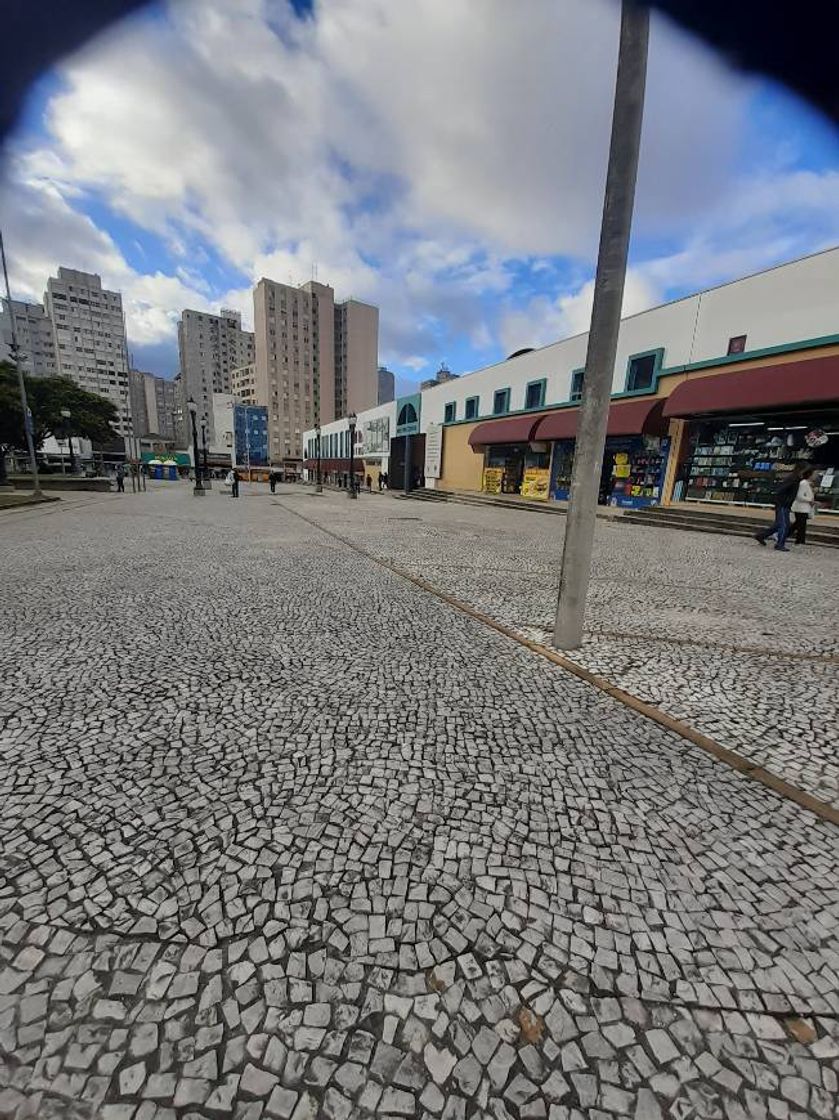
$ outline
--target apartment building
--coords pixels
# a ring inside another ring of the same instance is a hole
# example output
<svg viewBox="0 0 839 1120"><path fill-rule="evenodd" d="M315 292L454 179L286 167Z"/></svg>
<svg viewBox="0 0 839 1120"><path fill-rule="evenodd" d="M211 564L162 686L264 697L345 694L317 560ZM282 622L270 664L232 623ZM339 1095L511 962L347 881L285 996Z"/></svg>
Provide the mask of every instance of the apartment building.
<svg viewBox="0 0 839 1120"><path fill-rule="evenodd" d="M252 363L254 359L254 333L242 329L241 312L223 308L218 315L189 309L183 311L178 326L178 337L180 368L177 439L182 446L186 446L192 436L187 429L188 413L186 403L191 397L198 405L197 419L206 421L210 436L213 436L213 415L212 392L230 393L231 387L230 373L233 369Z"/></svg>
<svg viewBox="0 0 839 1120"><path fill-rule="evenodd" d="M231 393L243 403L256 404L256 366L253 362L244 366L231 370Z"/></svg>
<svg viewBox="0 0 839 1120"><path fill-rule="evenodd" d="M4 299L0 301L0 360L11 360L13 337L16 338L19 364L24 373L34 377L55 376L58 370L52 322L43 305L16 300L8 301Z"/></svg>
<svg viewBox="0 0 839 1120"><path fill-rule="evenodd" d="M335 327L334 338L335 360L335 416L339 417L376 406L379 402L378 355L378 308L354 299L350 299L335 306Z"/></svg>
<svg viewBox="0 0 839 1120"><path fill-rule="evenodd" d="M176 428L177 388L174 381L144 371L129 370L129 394L134 435L141 437L152 434L159 435L167 440L174 440Z"/></svg>
<svg viewBox="0 0 839 1120"><path fill-rule="evenodd" d="M52 323L56 360L56 372L71 379L84 389L107 398L116 406L118 415L115 428L123 436L130 434L130 406L128 382L128 359L121 293L103 289L100 275L59 267L57 276L48 279L43 308Z"/></svg>
<svg viewBox="0 0 839 1120"><path fill-rule="evenodd" d="M333 418L335 397L334 346L334 295L332 287L313 281L297 287L261 278L254 291L255 350L253 399L268 408L269 445L272 462L302 458L302 435L306 428Z"/></svg>
<svg viewBox="0 0 839 1120"><path fill-rule="evenodd" d="M378 398L377 403L380 405L392 402L395 398L395 377L392 371L383 366L379 366L378 371Z"/></svg>

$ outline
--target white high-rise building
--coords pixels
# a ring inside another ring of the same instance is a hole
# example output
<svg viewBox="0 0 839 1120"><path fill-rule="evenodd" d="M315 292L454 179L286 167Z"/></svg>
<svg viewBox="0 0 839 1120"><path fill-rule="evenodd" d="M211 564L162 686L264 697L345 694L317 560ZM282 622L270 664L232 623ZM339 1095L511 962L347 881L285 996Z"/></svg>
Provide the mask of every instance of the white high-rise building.
<svg viewBox="0 0 839 1120"><path fill-rule="evenodd" d="M205 419L208 427L208 438L214 438L213 393L231 393L230 372L235 369L246 365L254 361L254 333L242 329L241 312L222 308L218 315L188 309L183 311L178 327L180 366L179 390L181 399L178 439L182 447L191 443L191 433L187 428L189 416L186 404L191 397L198 406L197 420Z"/></svg>
<svg viewBox="0 0 839 1120"><path fill-rule="evenodd" d="M0 301L0 360L9 360L12 355L12 314L14 318L14 334L17 343L19 364L24 373L36 377L55 376L58 371L52 323L43 305L15 300L11 300L11 312L7 299Z"/></svg>
<svg viewBox="0 0 839 1120"><path fill-rule="evenodd" d="M60 267L57 276L49 278L43 304L52 324L58 374L69 378L86 390L107 398L116 406L118 415L115 428L123 436L131 434L128 376L128 356L121 293L103 289L99 275Z"/></svg>

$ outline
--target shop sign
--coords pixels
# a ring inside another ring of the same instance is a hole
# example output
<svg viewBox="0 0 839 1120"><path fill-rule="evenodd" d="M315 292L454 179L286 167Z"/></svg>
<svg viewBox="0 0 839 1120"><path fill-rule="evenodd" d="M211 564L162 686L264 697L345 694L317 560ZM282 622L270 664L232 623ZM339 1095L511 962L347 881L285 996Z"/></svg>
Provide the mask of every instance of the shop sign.
<svg viewBox="0 0 839 1120"><path fill-rule="evenodd" d="M424 473L426 478L440 479L441 475L442 449L443 439L443 426L439 424L429 424L426 434L425 453L425 468Z"/></svg>
<svg viewBox="0 0 839 1120"><path fill-rule="evenodd" d="M501 492L502 483L504 472L503 468L485 468L483 474L483 479L482 490L488 493L497 494Z"/></svg>
<svg viewBox="0 0 839 1120"><path fill-rule="evenodd" d="M824 431L817 429L808 432L805 436L805 441L808 447L814 448L823 445L828 442L828 436Z"/></svg>
<svg viewBox="0 0 839 1120"><path fill-rule="evenodd" d="M545 501L548 497L550 478L550 470L543 468L530 468L525 470L521 487L521 496L532 499Z"/></svg>

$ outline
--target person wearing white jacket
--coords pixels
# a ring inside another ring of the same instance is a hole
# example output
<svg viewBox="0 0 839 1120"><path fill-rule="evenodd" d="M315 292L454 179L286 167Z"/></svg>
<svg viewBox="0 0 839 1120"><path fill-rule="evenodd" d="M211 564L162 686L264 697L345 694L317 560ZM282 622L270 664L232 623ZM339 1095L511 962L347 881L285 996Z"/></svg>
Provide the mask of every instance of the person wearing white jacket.
<svg viewBox="0 0 839 1120"><path fill-rule="evenodd" d="M795 543L802 545L806 543L806 532L808 519L815 515L815 494L810 479L813 474L813 469L809 468L802 473L797 492L791 508L795 520L792 529Z"/></svg>

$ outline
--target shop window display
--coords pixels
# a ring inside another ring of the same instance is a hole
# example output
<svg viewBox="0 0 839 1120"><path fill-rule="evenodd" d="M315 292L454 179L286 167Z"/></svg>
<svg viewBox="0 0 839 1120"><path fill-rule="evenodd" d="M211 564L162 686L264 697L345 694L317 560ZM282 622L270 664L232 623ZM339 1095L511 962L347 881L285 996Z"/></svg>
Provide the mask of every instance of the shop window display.
<svg viewBox="0 0 839 1120"><path fill-rule="evenodd" d="M484 491L508 494L521 494L526 472L541 470L547 471L550 464L550 451L548 445L535 445L526 443L491 445L487 450L484 472Z"/></svg>
<svg viewBox="0 0 839 1120"><path fill-rule="evenodd" d="M774 489L795 467L811 466L817 472L815 490L818 509L839 511L839 419L816 415L783 421L779 419L707 422L693 425L690 435L689 452L674 493L676 500L724 502L772 507Z"/></svg>
<svg viewBox="0 0 839 1120"><path fill-rule="evenodd" d="M670 443L669 438L639 435L620 437L608 437L605 447L599 494L600 504L634 508L657 504L660 500ZM570 494L574 449L574 440L562 440L555 443L551 484L551 497L559 501L567 501Z"/></svg>

